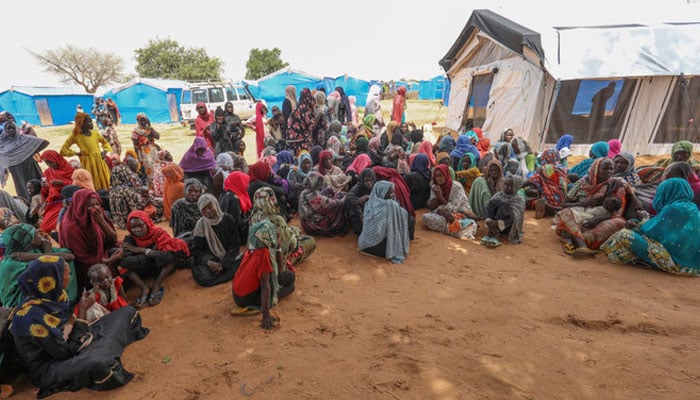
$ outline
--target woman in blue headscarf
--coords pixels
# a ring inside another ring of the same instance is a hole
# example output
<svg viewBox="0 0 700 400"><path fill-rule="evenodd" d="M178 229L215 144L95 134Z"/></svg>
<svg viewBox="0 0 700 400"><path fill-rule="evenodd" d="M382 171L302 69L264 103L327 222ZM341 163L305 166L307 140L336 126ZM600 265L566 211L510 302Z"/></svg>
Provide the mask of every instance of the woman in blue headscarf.
<svg viewBox="0 0 700 400"><path fill-rule="evenodd" d="M593 144L590 150L589 154L589 158L582 161L578 164L571 168L569 171L570 174L576 174L580 178L587 174L591 166L596 159L600 158L607 157L609 150L609 146L607 142L603 141L600 141Z"/></svg>
<svg viewBox="0 0 700 400"><path fill-rule="evenodd" d="M556 150L559 151L564 148L570 148L574 141L574 139L572 135L566 134L562 136L561 136L557 142L556 146Z"/></svg>
<svg viewBox="0 0 700 400"><path fill-rule="evenodd" d="M358 245L361 251L373 255L389 259L393 263L403 263L408 254L409 248L409 241L408 214L395 199L394 185L386 181L378 181L374 186L364 210L364 225L358 239Z"/></svg>
<svg viewBox="0 0 700 400"><path fill-rule="evenodd" d="M653 207L658 211L657 215L643 223L638 228L621 230L610 237L601 247L611 262L619 264L632 264L655 268L671 273L681 275L700 275L700 242L696 237L700 221L700 212L697 207L692 201L693 195L692 189L687 181L681 178L671 178L662 182L659 186L653 201Z"/></svg>
<svg viewBox="0 0 700 400"><path fill-rule="evenodd" d="M457 139L456 146L450 153L451 166L455 171L458 170L460 161L465 154L469 153L473 154L477 161L479 160L480 154L476 146L472 144L470 136L465 134L466 135L462 135Z"/></svg>

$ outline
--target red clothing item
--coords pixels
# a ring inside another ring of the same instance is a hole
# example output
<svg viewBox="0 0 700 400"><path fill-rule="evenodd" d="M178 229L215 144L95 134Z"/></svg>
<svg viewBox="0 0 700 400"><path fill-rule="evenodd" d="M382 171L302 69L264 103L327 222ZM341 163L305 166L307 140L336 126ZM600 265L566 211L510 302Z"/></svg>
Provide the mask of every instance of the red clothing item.
<svg viewBox="0 0 700 400"><path fill-rule="evenodd" d="M149 248L154 245L157 250L171 252L181 252L188 256L190 252L185 242L180 239L171 237L164 229L156 226L148 214L143 211L138 210L134 210L127 216L127 227L131 227L131 220L135 218L142 220L146 225L148 230L145 235L138 237L132 233L129 228L129 232L138 247Z"/></svg>
<svg viewBox="0 0 700 400"><path fill-rule="evenodd" d="M234 277L232 285L232 289L236 296L243 297L248 295L256 291L260 288L260 280L264 274L273 272L273 270L270 258L270 253L268 248L265 247L252 250L247 250Z"/></svg>
<svg viewBox="0 0 700 400"><path fill-rule="evenodd" d="M74 169L66 160L66 159L57 152L53 150L47 150L42 153L41 157L42 161L51 161L57 165L57 169L47 168L44 173L48 186L42 187L41 193L46 202L44 213L40 229L46 232L52 232L55 228L57 223L58 215L62 206L60 193L63 187L72 183L72 176ZM61 181L61 184L57 184L51 183L56 180Z"/></svg>
<svg viewBox="0 0 700 400"><path fill-rule="evenodd" d="M404 87L400 87L397 89L397 93L394 97L393 102L392 116L392 120L401 125L403 116L405 100L406 88Z"/></svg>
<svg viewBox="0 0 700 400"><path fill-rule="evenodd" d="M108 299L103 299L101 296L100 291L95 291L95 302L100 304L104 307L111 312L126 306L129 304L120 294L123 283L123 278L118 277L113 280L113 288L110 288L110 292L114 295L114 299L107 303ZM78 306L77 304L74 310L74 315L78 316Z"/></svg>
<svg viewBox="0 0 700 400"><path fill-rule="evenodd" d="M385 180L394 184L396 198L400 205L408 212L410 216L415 217L415 213L410 198L410 190L404 180L395 168L376 166L372 168L378 180Z"/></svg>
<svg viewBox="0 0 700 400"><path fill-rule="evenodd" d="M256 103L255 114L256 146L256 151L258 159L260 158L263 151L265 147L264 143L265 133L264 124L265 112L262 110L266 110L265 105L261 102Z"/></svg>
<svg viewBox="0 0 700 400"><path fill-rule="evenodd" d="M195 128L196 136L204 138L207 142L207 146L211 148L213 154L214 152L214 146L213 139L210 132L209 127L215 120L214 116L208 109L204 116L198 114L195 120ZM196 106L198 109L201 105L206 108L206 104L202 102L198 102Z"/></svg>

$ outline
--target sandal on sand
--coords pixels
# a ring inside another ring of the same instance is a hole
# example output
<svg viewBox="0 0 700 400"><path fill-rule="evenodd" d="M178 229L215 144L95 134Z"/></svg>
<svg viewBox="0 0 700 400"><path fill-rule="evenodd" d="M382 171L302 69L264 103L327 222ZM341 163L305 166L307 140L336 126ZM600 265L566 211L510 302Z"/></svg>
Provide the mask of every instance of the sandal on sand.
<svg viewBox="0 0 700 400"><path fill-rule="evenodd" d="M575 251L577 248L573 245L569 243L562 243L562 249L564 253L568 255L573 256Z"/></svg>
<svg viewBox="0 0 700 400"><path fill-rule="evenodd" d="M578 247L573 251L573 255L577 257L586 257L595 256L598 252L597 250L593 250L586 247Z"/></svg>
<svg viewBox="0 0 700 400"><path fill-rule="evenodd" d="M252 316L261 314L261 310L254 308L253 308L234 306L232 310L231 308L230 314L237 317Z"/></svg>
<svg viewBox="0 0 700 400"><path fill-rule="evenodd" d="M481 238L481 243L487 247L494 248L499 246L502 245L502 242L496 238L488 236L485 236Z"/></svg>
<svg viewBox="0 0 700 400"><path fill-rule="evenodd" d="M158 305L162 300L164 292L164 288L161 286L159 290L151 293L148 300L148 305L153 306Z"/></svg>
<svg viewBox="0 0 700 400"><path fill-rule="evenodd" d="M135 308L140 309L144 307L148 303L149 297L148 295L143 295L145 296L138 297L135 302L134 305Z"/></svg>

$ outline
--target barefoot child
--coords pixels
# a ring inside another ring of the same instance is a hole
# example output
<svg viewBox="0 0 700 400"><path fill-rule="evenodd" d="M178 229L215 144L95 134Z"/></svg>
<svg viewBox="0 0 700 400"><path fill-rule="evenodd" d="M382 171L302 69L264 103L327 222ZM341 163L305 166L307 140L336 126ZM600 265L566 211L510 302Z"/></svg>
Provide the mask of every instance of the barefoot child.
<svg viewBox="0 0 700 400"><path fill-rule="evenodd" d="M123 288L123 280L121 277L113 278L109 267L105 264L100 263L91 266L88 271L88 277L93 287L92 290L95 294L95 303L87 310L87 318L88 322L92 322L111 312L128 305Z"/></svg>

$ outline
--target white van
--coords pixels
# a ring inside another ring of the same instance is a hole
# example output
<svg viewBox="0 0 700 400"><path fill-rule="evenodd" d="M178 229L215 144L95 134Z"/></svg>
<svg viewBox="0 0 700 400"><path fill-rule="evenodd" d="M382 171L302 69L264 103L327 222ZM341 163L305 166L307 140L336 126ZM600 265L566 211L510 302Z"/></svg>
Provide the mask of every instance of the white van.
<svg viewBox="0 0 700 400"><path fill-rule="evenodd" d="M204 102L212 113L219 107L223 109L226 102L231 101L234 106L234 112L243 120L244 120L254 115L255 105L255 98L245 86L228 82L195 82L193 83L188 83L182 92L180 108L183 124L189 124L192 128L197 115L196 104L200 102Z"/></svg>

